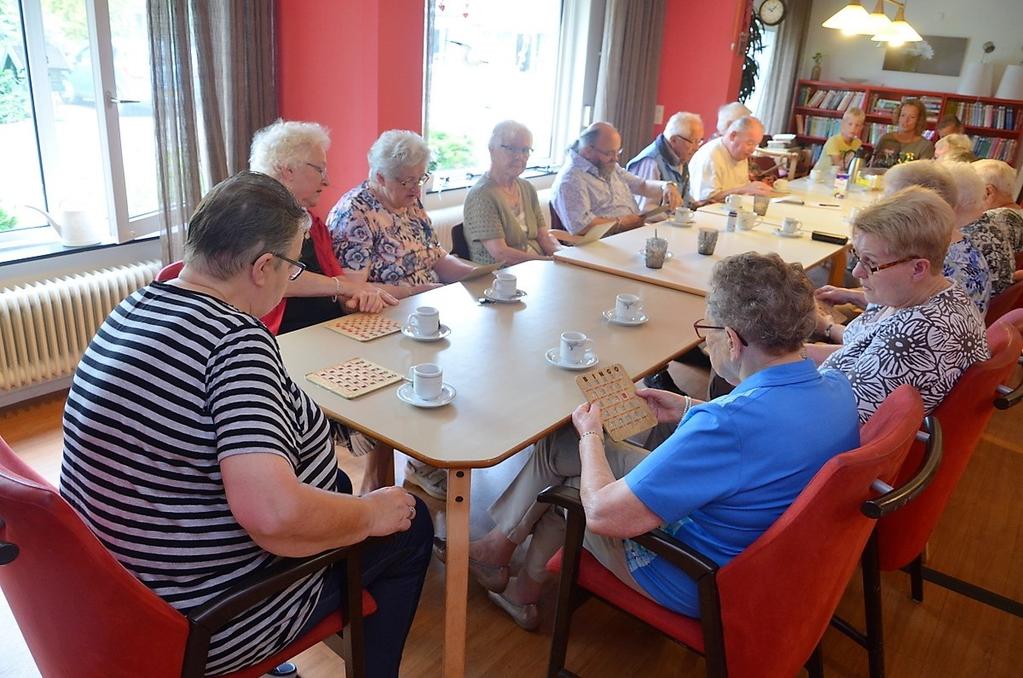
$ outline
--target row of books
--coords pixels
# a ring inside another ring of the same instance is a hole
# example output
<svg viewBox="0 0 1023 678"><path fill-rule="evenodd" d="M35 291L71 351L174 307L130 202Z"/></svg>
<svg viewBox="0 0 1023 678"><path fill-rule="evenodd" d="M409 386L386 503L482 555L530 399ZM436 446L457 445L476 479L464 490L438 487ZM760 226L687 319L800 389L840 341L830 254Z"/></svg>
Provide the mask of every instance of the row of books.
<svg viewBox="0 0 1023 678"><path fill-rule="evenodd" d="M852 107L858 107L862 108L865 100L866 93L861 91L819 89L814 91L809 88L801 88L799 97L800 99L799 106L829 110L844 111Z"/></svg>
<svg viewBox="0 0 1023 678"><path fill-rule="evenodd" d="M1018 112L1016 107L1009 106L959 101L955 102L949 101L947 109L948 113L955 114L964 124L999 129L1014 130L1018 121Z"/></svg>
<svg viewBox="0 0 1023 678"><path fill-rule="evenodd" d="M796 115L796 131L798 135L822 137L829 137L840 132L841 119L825 117Z"/></svg>
<svg viewBox="0 0 1023 678"><path fill-rule="evenodd" d="M1017 140L1012 139L985 137L974 137L973 154L979 158L989 158L996 159L1011 163L1015 160L1017 148Z"/></svg>
<svg viewBox="0 0 1023 678"><path fill-rule="evenodd" d="M877 95L870 105L870 112L874 114L885 115L890 115L906 99L915 98L910 96L898 97L894 97L882 95ZM942 101L940 97L926 96L917 97L923 102L929 120L936 120L941 110Z"/></svg>

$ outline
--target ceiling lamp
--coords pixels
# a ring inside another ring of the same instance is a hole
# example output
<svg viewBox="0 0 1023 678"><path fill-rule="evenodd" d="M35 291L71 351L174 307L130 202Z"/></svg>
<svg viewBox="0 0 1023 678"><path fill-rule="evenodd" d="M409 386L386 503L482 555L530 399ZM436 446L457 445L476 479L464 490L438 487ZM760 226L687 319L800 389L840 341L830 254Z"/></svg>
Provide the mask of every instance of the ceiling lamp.
<svg viewBox="0 0 1023 678"><path fill-rule="evenodd" d="M904 5L900 5L897 12L895 20L891 22L888 26L872 37L872 41L885 42L892 46L899 46L907 42L918 42L923 40L919 33L911 27L905 19L904 12Z"/></svg>
<svg viewBox="0 0 1023 678"><path fill-rule="evenodd" d="M922 41L922 37L906 22L904 12L905 2L898 0L887 0L898 7L895 21L890 20L884 12L884 0L877 0L872 13L868 14L859 0L850 0L848 4L823 23L822 27L840 30L847 35L871 35L873 41L886 42L893 46L898 46L908 42Z"/></svg>
<svg viewBox="0 0 1023 678"><path fill-rule="evenodd" d="M886 14L884 8L884 0L877 0L874 9L869 15L865 25L862 30L858 31L858 34L867 35L876 35L887 29L892 23Z"/></svg>
<svg viewBox="0 0 1023 678"><path fill-rule="evenodd" d="M840 30L846 33L858 33L860 28L868 21L870 16L858 0L850 0L849 4L844 7L822 24L823 27L827 28Z"/></svg>

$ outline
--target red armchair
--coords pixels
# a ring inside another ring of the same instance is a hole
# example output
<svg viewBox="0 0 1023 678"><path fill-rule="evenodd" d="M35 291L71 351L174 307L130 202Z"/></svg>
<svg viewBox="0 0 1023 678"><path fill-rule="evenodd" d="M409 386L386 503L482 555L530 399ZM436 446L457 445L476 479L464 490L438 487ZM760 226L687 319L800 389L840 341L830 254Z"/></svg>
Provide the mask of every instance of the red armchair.
<svg viewBox="0 0 1023 678"><path fill-rule="evenodd" d="M681 644L705 655L708 676L792 677L805 663L812 676L822 675L823 665L817 646L844 591L877 518L910 500L926 485L940 458L940 430L931 437L930 462L911 482L878 498L872 487L877 478L891 479L901 464L920 427L923 409L919 395L907 385L892 393L862 430L862 447L829 460L774 526L723 568L659 529L637 537L633 540L668 559L697 582L701 608L700 620L673 613L623 584L580 547L586 520L575 488L558 487L545 490L538 500L567 508L566 547L551 560L547 569L562 572L548 676L572 676L564 667L569 630L574 609L581 600L580 589L632 614Z"/></svg>
<svg viewBox="0 0 1023 678"><path fill-rule="evenodd" d="M305 559L286 559L256 577L239 582L233 589L185 617L140 582L110 554L58 492L16 456L0 438L0 584L37 665L43 676L93 676L165 678L202 678L211 634L253 603L286 588L292 582L342 559L347 559L348 607L344 614L332 615L290 645L257 665L229 674L230 678L255 678L322 640L345 657L346 676L363 676L362 635L363 609L370 613L376 604L360 587L359 545L330 551Z"/></svg>

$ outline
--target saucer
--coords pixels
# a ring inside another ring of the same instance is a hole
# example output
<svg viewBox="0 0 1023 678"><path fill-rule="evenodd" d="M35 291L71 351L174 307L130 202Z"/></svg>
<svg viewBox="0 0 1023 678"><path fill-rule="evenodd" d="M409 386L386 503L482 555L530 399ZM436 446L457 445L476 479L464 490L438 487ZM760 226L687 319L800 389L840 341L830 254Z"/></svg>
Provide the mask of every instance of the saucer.
<svg viewBox="0 0 1023 678"><path fill-rule="evenodd" d="M401 331L403 335L417 341L430 342L441 340L449 336L451 331L449 327L443 324L440 324L438 333L434 335L423 335L415 333L411 325L406 324L402 327Z"/></svg>
<svg viewBox="0 0 1023 678"><path fill-rule="evenodd" d="M397 397L404 402L417 407L428 408L434 408L443 406L449 404L454 398L456 394L455 388L446 383L442 385L441 393L436 399L430 400L422 399L416 395L412 384L406 381L401 384L397 390Z"/></svg>
<svg viewBox="0 0 1023 678"><path fill-rule="evenodd" d="M595 353L591 351L586 353L586 360L579 363L563 363L560 358L560 349L557 347L549 349L545 354L545 357L548 363L565 369L574 370L580 370L587 369L597 364L599 360Z"/></svg>
<svg viewBox="0 0 1023 678"><path fill-rule="evenodd" d="M664 258L665 262L669 261L673 258L673 254L671 251L667 251ZM643 248L636 253L641 257L645 258L646 254Z"/></svg>
<svg viewBox="0 0 1023 678"><path fill-rule="evenodd" d="M774 231L775 234L781 237L790 238L798 238L802 237L802 229L798 230L793 233L786 233L779 228L775 228Z"/></svg>
<svg viewBox="0 0 1023 678"><path fill-rule="evenodd" d="M497 296L492 288L488 288L483 291L483 296L491 302L504 303L518 303L527 293L521 289L517 289L514 296L508 298Z"/></svg>
<svg viewBox="0 0 1023 678"><path fill-rule="evenodd" d="M615 316L614 309L609 309L602 312L603 316L609 323L626 326L636 326L644 324L650 319L644 312L639 318L632 320L619 319Z"/></svg>
<svg viewBox="0 0 1023 678"><path fill-rule="evenodd" d="M665 225L680 227L688 227L693 225L696 220L694 216L690 216L688 219L682 220L677 220L672 218L664 221Z"/></svg>

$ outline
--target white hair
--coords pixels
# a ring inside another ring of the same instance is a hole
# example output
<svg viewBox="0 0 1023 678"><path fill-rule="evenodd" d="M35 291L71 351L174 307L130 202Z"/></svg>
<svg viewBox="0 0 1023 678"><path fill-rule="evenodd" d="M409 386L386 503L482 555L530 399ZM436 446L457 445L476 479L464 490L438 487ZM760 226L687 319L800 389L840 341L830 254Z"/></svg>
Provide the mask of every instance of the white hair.
<svg viewBox="0 0 1023 678"><path fill-rule="evenodd" d="M251 143L249 166L250 170L262 173L279 179L283 169L301 160L311 152L321 150L325 153L330 147L329 131L324 127L314 122L288 121L279 119L270 125L256 132Z"/></svg>
<svg viewBox="0 0 1023 678"><path fill-rule="evenodd" d="M523 124L513 120L507 120L497 123L493 129L492 134L488 143L488 149L493 150L520 135L523 135L529 138L529 144L532 144L533 135L529 129Z"/></svg>
<svg viewBox="0 0 1023 678"><path fill-rule="evenodd" d="M693 141L697 141L692 138L694 125L702 125L702 120L699 115L688 112L677 112L668 119L663 134L667 140L676 135L683 136Z"/></svg>
<svg viewBox="0 0 1023 678"><path fill-rule="evenodd" d="M401 169L418 165L430 160L430 150L425 141L419 134L408 130L387 130L373 144L368 152L369 174L370 180L374 180L378 173L390 179L398 178Z"/></svg>
<svg viewBox="0 0 1023 678"><path fill-rule="evenodd" d="M725 132L726 135L734 132L738 134L748 133L755 129L763 130L763 124L756 118L750 115L746 115L733 121L728 127Z"/></svg>
<svg viewBox="0 0 1023 678"><path fill-rule="evenodd" d="M949 151L955 151L968 153L972 151L973 143L969 137L963 134L952 134L941 137L935 145L936 150L940 147Z"/></svg>
<svg viewBox="0 0 1023 678"><path fill-rule="evenodd" d="M985 185L990 185L999 193L1010 196L1013 192L1015 181L1015 172L1009 164L1001 160L989 159L982 159L971 164Z"/></svg>
<svg viewBox="0 0 1023 678"><path fill-rule="evenodd" d="M734 121L752 115L752 111L740 102L736 101L721 106L718 111L717 126L717 130L720 135L724 136Z"/></svg>
<svg viewBox="0 0 1023 678"><path fill-rule="evenodd" d="M958 189L956 183L948 168L949 164L943 164L931 159L922 159L896 165L888 170L884 176L884 192L886 197L890 196L899 191L910 186L918 186L930 189L935 192L955 210L959 202Z"/></svg>
<svg viewBox="0 0 1023 678"><path fill-rule="evenodd" d="M982 210L985 196L985 185L971 163L961 163L957 162L946 165L947 170L951 173L958 195L956 209L957 213L966 214Z"/></svg>

